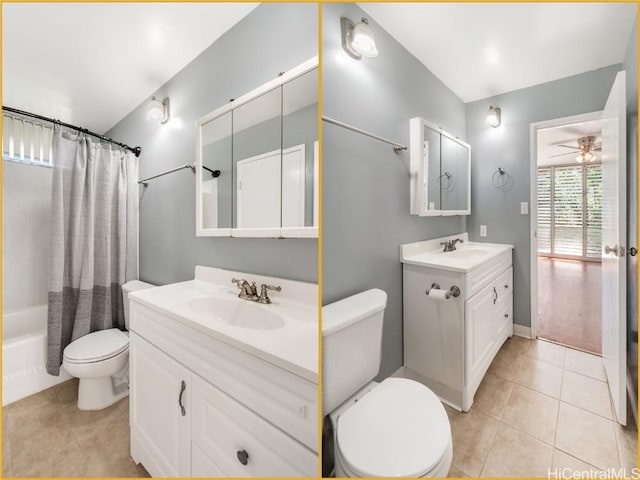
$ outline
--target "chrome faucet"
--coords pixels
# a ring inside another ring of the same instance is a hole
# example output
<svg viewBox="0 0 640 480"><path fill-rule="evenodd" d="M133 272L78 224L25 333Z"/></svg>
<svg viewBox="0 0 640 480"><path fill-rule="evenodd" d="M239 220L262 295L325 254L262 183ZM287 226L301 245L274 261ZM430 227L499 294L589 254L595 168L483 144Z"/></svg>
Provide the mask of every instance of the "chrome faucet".
<svg viewBox="0 0 640 480"><path fill-rule="evenodd" d="M439 243L444 246L443 252L449 252L457 250L455 245L457 243L455 242L464 243L463 239L459 238L458 238L443 242Z"/></svg>
<svg viewBox="0 0 640 480"><path fill-rule="evenodd" d="M256 283L252 282L250 285L248 281L241 279L232 278L232 283L235 283L240 290L238 297L242 299L248 300L263 304L272 304L271 300L268 295L268 290L273 290L279 292L282 290L280 286L276 286L264 284L261 285L260 297L257 293Z"/></svg>
<svg viewBox="0 0 640 480"><path fill-rule="evenodd" d="M256 300L258 303L267 304L272 304L271 300L268 296L267 290L273 290L279 292L282 290L280 286L276 286L264 284L261 285L261 290L259 298Z"/></svg>
<svg viewBox="0 0 640 480"><path fill-rule="evenodd" d="M232 283L235 283L240 290L238 297L242 299L257 301L257 288L255 282L250 283L243 279L238 279L232 278Z"/></svg>

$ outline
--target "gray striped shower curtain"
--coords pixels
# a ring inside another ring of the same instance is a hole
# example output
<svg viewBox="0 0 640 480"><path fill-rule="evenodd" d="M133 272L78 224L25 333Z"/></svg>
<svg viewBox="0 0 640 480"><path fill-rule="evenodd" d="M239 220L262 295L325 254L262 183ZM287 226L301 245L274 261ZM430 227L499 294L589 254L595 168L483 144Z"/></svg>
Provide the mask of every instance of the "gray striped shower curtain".
<svg viewBox="0 0 640 480"><path fill-rule="evenodd" d="M83 134L69 133L56 125L53 141L53 171L48 299L47 351L47 373L58 376L65 346L75 340L94 331L116 327L124 329L124 317L120 288L122 284L138 277L138 159L132 154L111 145L95 142Z"/></svg>

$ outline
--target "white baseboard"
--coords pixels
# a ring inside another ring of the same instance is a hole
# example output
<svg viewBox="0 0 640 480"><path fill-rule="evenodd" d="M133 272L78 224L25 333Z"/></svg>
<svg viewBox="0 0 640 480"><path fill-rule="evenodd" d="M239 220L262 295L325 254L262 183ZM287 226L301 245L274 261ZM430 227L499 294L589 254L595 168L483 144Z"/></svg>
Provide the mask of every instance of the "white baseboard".
<svg viewBox="0 0 640 480"><path fill-rule="evenodd" d="M519 325L514 323L513 326L513 331L514 335L515 335L526 338L531 338L531 328L526 326Z"/></svg>

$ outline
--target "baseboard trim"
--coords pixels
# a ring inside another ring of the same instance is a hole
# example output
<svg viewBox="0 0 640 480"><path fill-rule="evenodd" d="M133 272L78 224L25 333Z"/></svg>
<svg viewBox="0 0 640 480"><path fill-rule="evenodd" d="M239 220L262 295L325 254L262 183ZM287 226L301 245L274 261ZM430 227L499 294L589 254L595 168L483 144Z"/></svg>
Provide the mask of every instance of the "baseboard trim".
<svg viewBox="0 0 640 480"><path fill-rule="evenodd" d="M517 324L513 323L513 333L518 336L530 339L531 337L531 327L524 326Z"/></svg>

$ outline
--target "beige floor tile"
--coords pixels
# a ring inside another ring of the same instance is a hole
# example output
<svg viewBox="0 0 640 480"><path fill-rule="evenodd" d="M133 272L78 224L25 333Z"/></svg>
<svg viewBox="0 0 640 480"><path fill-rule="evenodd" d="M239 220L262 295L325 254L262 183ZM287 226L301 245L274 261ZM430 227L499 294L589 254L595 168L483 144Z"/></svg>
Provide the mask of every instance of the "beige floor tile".
<svg viewBox="0 0 640 480"><path fill-rule="evenodd" d="M467 478L467 475L463 472L452 465L448 473L447 478Z"/></svg>
<svg viewBox="0 0 640 480"><path fill-rule="evenodd" d="M514 385L512 392L503 414L502 421L513 427L549 444L552 445L554 440L559 402L558 400L543 394L518 385Z"/></svg>
<svg viewBox="0 0 640 480"><path fill-rule="evenodd" d="M591 377L601 381L606 382L606 377L602 360L599 356L572 349L567 349L565 357L565 369L577 373Z"/></svg>
<svg viewBox="0 0 640 480"><path fill-rule="evenodd" d="M555 446L560 449L579 459L600 469L618 468L619 464L614 425L612 421L561 401L559 412Z"/></svg>
<svg viewBox="0 0 640 480"><path fill-rule="evenodd" d="M489 368L487 372L498 377L512 382L516 380L520 373L522 363L525 358L524 354L519 354L513 349L508 350L504 349L499 350Z"/></svg>
<svg viewBox="0 0 640 480"><path fill-rule="evenodd" d="M515 335L513 335L504 342L500 349L502 351L510 354L519 355L526 355L530 347L534 342L533 340Z"/></svg>
<svg viewBox="0 0 640 480"><path fill-rule="evenodd" d="M42 458L55 457L64 449L75 442L68 420L60 411L51 413L46 417L37 416L21 424L17 424L12 420L12 427L9 433L9 440L11 447L10 468L15 475L29 470L31 465L38 462Z"/></svg>
<svg viewBox="0 0 640 480"><path fill-rule="evenodd" d="M139 477L141 472L130 456L129 427L121 415L120 419L113 418L96 428L94 432L78 441L87 460L92 477Z"/></svg>
<svg viewBox="0 0 640 480"><path fill-rule="evenodd" d="M28 469L14 471L14 476L25 477L88 477L90 474L87 463L77 444L74 442L58 452L54 455L39 455L34 458Z"/></svg>
<svg viewBox="0 0 640 480"><path fill-rule="evenodd" d="M119 431L124 426L128 433L128 423L122 415L115 405L99 411L87 412L79 411L75 412L75 423L72 423L73 431L74 436L83 452L90 448L94 445L103 443L105 436L110 435L110 432L115 430Z"/></svg>
<svg viewBox="0 0 640 480"><path fill-rule="evenodd" d="M593 378L565 370L563 377L561 400L612 420L611 403L607 384Z"/></svg>
<svg viewBox="0 0 640 480"><path fill-rule="evenodd" d="M10 423L16 427L30 422L40 418L45 418L52 414L61 412L61 404L55 396L47 395L40 392L3 407L7 414Z"/></svg>
<svg viewBox="0 0 640 480"><path fill-rule="evenodd" d="M621 466L626 469L629 476L632 474L631 470L638 467L638 432L635 426L630 426L624 427L616 423L614 423Z"/></svg>
<svg viewBox="0 0 640 480"><path fill-rule="evenodd" d="M490 373L487 373L481 383L474 399L473 408L477 409L486 414L500 420L512 390L514 384L502 378L496 376Z"/></svg>
<svg viewBox="0 0 640 480"><path fill-rule="evenodd" d="M573 478L573 472L600 472L597 468L582 461L558 449L554 449L551 468L553 472L559 472L552 476L552 478ZM568 471L569 475L560 473L564 470ZM589 478L589 475L577 477L580 478Z"/></svg>
<svg viewBox="0 0 640 480"><path fill-rule="evenodd" d="M562 369L548 363L542 362L528 358L524 358L520 366L519 372L514 382L524 386L555 398L559 398L560 396L562 381Z"/></svg>
<svg viewBox="0 0 640 480"><path fill-rule="evenodd" d="M532 341L526 355L530 358L536 360L548 363L561 368L564 366L564 362L566 347L549 342L540 340Z"/></svg>
<svg viewBox="0 0 640 480"><path fill-rule="evenodd" d="M551 466L553 447L505 424L500 424L494 441L481 473L481 477L547 477L548 471Z"/></svg>
<svg viewBox="0 0 640 480"><path fill-rule="evenodd" d="M73 431L76 436L86 434L94 430L96 426L107 421L112 417L116 417L121 420L123 420L122 415L115 405L113 405L104 409L95 411L87 411L79 410L75 405L64 410L64 414L68 418Z"/></svg>
<svg viewBox="0 0 640 480"><path fill-rule="evenodd" d="M116 405L118 409L127 420L129 420L129 397L127 396L119 401Z"/></svg>
<svg viewBox="0 0 640 480"><path fill-rule="evenodd" d="M2 476L4 478L11 476L10 460L11 456L11 447L9 437L10 426L9 421L9 416L6 409L2 409L2 461L3 465Z"/></svg>
<svg viewBox="0 0 640 480"><path fill-rule="evenodd" d="M446 406L446 409L450 419L453 441L453 458L452 465L470 477L477 477L481 470L498 428L499 422L478 410L473 409L466 413L460 413Z"/></svg>
<svg viewBox="0 0 640 480"><path fill-rule="evenodd" d="M63 409L69 409L67 408L77 407L77 402L78 384L77 379L72 379L68 381L63 383L56 386L56 394L61 404Z"/></svg>

